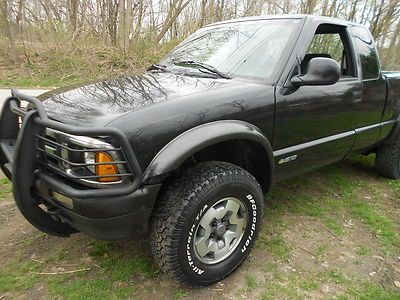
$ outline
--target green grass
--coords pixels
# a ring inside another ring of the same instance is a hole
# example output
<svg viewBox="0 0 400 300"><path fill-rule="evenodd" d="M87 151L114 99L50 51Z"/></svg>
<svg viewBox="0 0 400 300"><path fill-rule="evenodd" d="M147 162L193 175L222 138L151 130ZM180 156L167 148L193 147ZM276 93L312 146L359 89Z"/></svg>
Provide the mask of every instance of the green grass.
<svg viewBox="0 0 400 300"><path fill-rule="evenodd" d="M98 258L107 255L114 249L113 243L108 241L100 241L100 240L92 243L92 248L89 252L89 254L90 256Z"/></svg>
<svg viewBox="0 0 400 300"><path fill-rule="evenodd" d="M134 253L127 255L118 251L114 243L106 241L95 241L92 245L92 249L89 254L94 257L105 273L114 280L121 281L131 280L136 273L146 278L152 278L158 273L158 269L147 254L141 253Z"/></svg>
<svg viewBox="0 0 400 300"><path fill-rule="evenodd" d="M358 199L350 200L349 205L350 210L353 216L358 218L362 220L362 221L379 240L384 245L385 251L392 252L400 246L400 240L393 221L374 208L371 204L361 201Z"/></svg>
<svg viewBox="0 0 400 300"><path fill-rule="evenodd" d="M317 228L327 234L325 228L344 241L349 242L348 234L353 228L344 226L346 220L354 219L354 226L360 226L371 233L371 244L364 244L357 240L349 251L353 251L356 257L351 263L361 263L361 258L374 253L392 255L397 253L400 245L396 225L397 221L379 201L382 192L399 195L399 183L371 175L366 181L358 175L359 170L352 165L361 165L365 170L362 176L369 176L368 171L371 166L371 157L353 159L345 165L330 166L309 175L279 183L267 200L263 226L256 244L256 250L265 254L265 261L249 262L260 272L265 272L265 282L253 273L251 268L244 276L244 287L242 291L248 299L261 292L262 299L300 299L309 298L311 293L319 293L324 286L334 287L338 294L326 295L342 299L400 299L394 289L380 286L376 279L356 273L349 273L330 264L326 271L317 268L311 270L292 265L295 252L295 245L285 239L285 230L291 230L296 225L300 217L314 222ZM18 259L0 269L0 295L9 292L25 295L32 287L43 286L48 296L52 298L85 299L111 299L144 298L148 288L156 287L160 279L159 270L154 264L148 253L139 247L126 247L117 242L94 241L88 247L89 262L83 260L78 268L91 267L89 272L53 276L35 275L31 272L47 270L49 265L61 265L68 262L69 256L67 249L58 249L52 257L45 260L45 265ZM319 264L330 256L330 241L325 241L308 249L316 255L315 263ZM167 297L180 298L196 296L196 290L188 290L180 286L172 285ZM8 181L4 179L0 181L1 190L7 190L10 186ZM312 238L314 231L302 233ZM329 235L336 242L340 241ZM301 250L299 255L306 255Z"/></svg>
<svg viewBox="0 0 400 300"><path fill-rule="evenodd" d="M340 224L339 223L337 219L333 217L328 217L324 219L324 223L326 227L332 231L332 232L338 236L342 236L344 233L343 226Z"/></svg>
<svg viewBox="0 0 400 300"><path fill-rule="evenodd" d="M7 51L1 51L8 48L4 45L7 41L0 38L0 60L3 68L0 69L0 87L18 87L22 88L37 87L62 87L79 83L119 76L127 74L132 75L143 72L150 65L157 62L177 44L180 40L174 40L162 45L157 45L151 41L143 40L133 46L126 52L116 47L102 45L86 41L72 46L69 41L59 41L55 45L53 40L41 44L32 43L29 48L24 49L21 45L17 44L13 50L19 60L14 63L7 57ZM26 56L30 57L28 61Z"/></svg>
<svg viewBox="0 0 400 300"><path fill-rule="evenodd" d="M35 272L54 272L48 267L60 265L61 266L70 264L69 257L66 253L65 249L61 249L52 257L46 258L43 264L29 260L27 261L15 260L0 269L0 295L9 292L23 292L38 284L44 285L50 295L55 298L82 299L116 299L137 298L140 281L147 280L153 280L159 271L147 255L136 251L132 253L122 253L112 242L95 241L92 245L92 250L90 253L94 261L90 264L74 264L73 270L91 268L88 271L79 273L67 274L60 272L56 275L42 275L32 273Z"/></svg>
<svg viewBox="0 0 400 300"><path fill-rule="evenodd" d="M20 291L27 290L33 286L41 280L39 276L32 273L38 269L38 264L32 261L27 261L15 260L0 268L0 295L10 291Z"/></svg>
<svg viewBox="0 0 400 300"><path fill-rule="evenodd" d="M356 250L356 254L360 256L365 256L369 255L371 251L367 246L363 245L359 245Z"/></svg>
<svg viewBox="0 0 400 300"><path fill-rule="evenodd" d="M400 181L389 180L376 176L372 169L374 156L367 157L357 157L352 159L344 172L342 165L334 165L315 172L309 176L292 179L278 184L268 198L264 228L260 236L259 248L264 248L268 254L283 261L290 257L291 247L282 237L283 231L291 226L283 221L283 216L290 220L290 214L307 217L318 220L330 231L339 238L346 239L346 229L343 225L346 220L353 219L359 220L364 227L373 234L379 246L375 251L387 254L397 254L400 246L398 233L396 229L396 220L391 217L387 209L379 204L382 193L395 193L400 194ZM317 290L324 284L334 285L340 287L337 299L400 299L400 294L393 289L383 288L379 284L364 278L345 274L336 269L314 274L310 273L304 273L300 276L297 272L284 276L277 268L268 262L263 269L271 279L267 283L267 287L263 294L263 299L277 299L281 298L298 299L307 298L310 292ZM372 251L368 246L358 244L353 250L359 256L368 256ZM363 167L366 173L371 172L371 176L374 180L374 184L367 180L359 179L357 166ZM323 256L329 248L329 244L325 243L317 246L314 253L317 258ZM370 194L370 198L363 197ZM341 295L340 290L344 291Z"/></svg>
<svg viewBox="0 0 400 300"><path fill-rule="evenodd" d="M262 299L305 299L310 297L309 293L319 290L323 284L331 286L333 285L340 287L339 291L345 291L335 296L336 299L382 300L396 300L400 299L400 295L397 290L384 288L378 284L367 280L345 275L334 269L325 272L315 273L306 273L302 274L296 273L289 274L288 276L275 278L275 277L265 285L264 291L262 295ZM330 299L328 296L324 298Z"/></svg>
<svg viewBox="0 0 400 300"><path fill-rule="evenodd" d="M400 180L388 180L388 184L390 188L391 188L398 193L400 193Z"/></svg>
<svg viewBox="0 0 400 300"><path fill-rule="evenodd" d="M245 288L246 293L249 293L256 289L258 285L258 282L256 278L250 275L246 275L245 280L246 290Z"/></svg>
<svg viewBox="0 0 400 300"><path fill-rule="evenodd" d="M327 244L322 244L318 246L315 252L315 254L317 257L321 257L326 251L329 247L329 245Z"/></svg>
<svg viewBox="0 0 400 300"><path fill-rule="evenodd" d="M301 297L295 288L289 285L285 285L281 283L269 283L267 289L266 287L266 291L262 294L262 300L283 299L289 299L298 300L303 299L305 298Z"/></svg>
<svg viewBox="0 0 400 300"><path fill-rule="evenodd" d="M55 87L64 85L69 83L56 78L52 78L34 77L28 76L30 77L22 77L14 79L1 79L0 82L0 87L18 87L22 88L35 87L40 87L44 88L49 87Z"/></svg>
<svg viewBox="0 0 400 300"><path fill-rule="evenodd" d="M302 290L310 292L318 289L320 285L319 284L312 276L298 276L300 277L298 280L298 285Z"/></svg>
<svg viewBox="0 0 400 300"><path fill-rule="evenodd" d="M279 216L273 216L277 218L284 212L289 212L294 214L312 217L320 219L325 226L333 233L338 236L343 236L345 233L340 217L340 213L347 215L360 220L378 239L384 247L386 252L392 252L400 246L400 239L395 227L394 221L384 214L380 208L371 204L361 197L360 190L369 191L372 196L379 200L380 191L367 183L351 177L357 177L352 174L345 174L340 166L334 165L315 172L318 181L311 182L311 178L307 176L286 181L278 185L268 198L271 203L269 209ZM282 241L278 239L270 241L270 245L275 253L282 254ZM366 158L357 158L353 159L352 163L371 167L371 156ZM390 180L380 179L383 184L387 184L393 191L398 191L399 184Z"/></svg>
<svg viewBox="0 0 400 300"><path fill-rule="evenodd" d="M66 277L57 277L49 280L48 285L50 289L50 293L55 297L61 297L65 299L118 299L137 298L136 291L136 286L133 284L118 285L107 279L94 279L82 278L70 280Z"/></svg>
<svg viewBox="0 0 400 300"><path fill-rule="evenodd" d="M189 292L187 290L183 289L177 289L174 291L174 295L176 299L184 298L185 297L189 296Z"/></svg>
<svg viewBox="0 0 400 300"><path fill-rule="evenodd" d="M11 193L12 193L12 186L10 182L7 178L2 178L4 179L0 179L0 200L4 200L7 195Z"/></svg>
<svg viewBox="0 0 400 300"><path fill-rule="evenodd" d="M347 292L355 298L361 300L400 300L400 294L398 291L386 289L379 285L369 282L363 282L361 285L348 287Z"/></svg>
<svg viewBox="0 0 400 300"><path fill-rule="evenodd" d="M269 253L277 257L282 260L288 260L290 256L290 250L288 246L285 242L282 236L276 236L269 239L270 240L264 242L264 244Z"/></svg>
<svg viewBox="0 0 400 300"><path fill-rule="evenodd" d="M348 280L345 275L344 275L337 270L330 270L319 274L319 277L322 282L332 282L336 284L343 284L348 282Z"/></svg>
<svg viewBox="0 0 400 300"><path fill-rule="evenodd" d="M101 259L99 262L100 265L107 274L110 277L114 280L121 281L126 281L134 278L135 275L140 275L146 278L152 278L158 273L158 269L151 261L149 257L144 256L140 254L133 254L130 256L119 254L114 253L109 257Z"/></svg>

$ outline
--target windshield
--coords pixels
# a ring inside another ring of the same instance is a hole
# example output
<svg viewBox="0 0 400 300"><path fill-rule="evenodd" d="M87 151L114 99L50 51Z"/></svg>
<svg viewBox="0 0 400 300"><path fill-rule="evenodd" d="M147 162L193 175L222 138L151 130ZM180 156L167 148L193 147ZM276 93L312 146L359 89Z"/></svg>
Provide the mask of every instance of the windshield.
<svg viewBox="0 0 400 300"><path fill-rule="evenodd" d="M266 79L271 77L274 72L295 29L299 25L300 19L272 19L270 20L263 20L240 22L219 25L203 28L197 31L181 43L169 54L164 59L161 63L170 67L178 64L183 61L188 61L205 64L213 67L220 72L227 74L232 77L243 77L255 79Z"/></svg>

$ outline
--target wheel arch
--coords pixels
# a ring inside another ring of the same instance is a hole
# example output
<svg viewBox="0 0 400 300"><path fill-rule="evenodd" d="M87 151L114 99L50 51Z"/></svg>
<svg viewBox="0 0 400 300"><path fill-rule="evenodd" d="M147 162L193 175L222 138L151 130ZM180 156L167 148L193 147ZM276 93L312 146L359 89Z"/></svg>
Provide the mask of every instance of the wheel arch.
<svg viewBox="0 0 400 300"><path fill-rule="evenodd" d="M144 173L144 181L156 176L167 174L178 169L187 162L191 160L198 162L215 160L229 162L237 165L245 169L255 177L259 181L264 193L268 193L273 183L274 165L273 153L271 145L268 140L257 127L247 122L235 120L224 120L203 124L193 128L181 134L175 138L160 150L146 169Z"/></svg>

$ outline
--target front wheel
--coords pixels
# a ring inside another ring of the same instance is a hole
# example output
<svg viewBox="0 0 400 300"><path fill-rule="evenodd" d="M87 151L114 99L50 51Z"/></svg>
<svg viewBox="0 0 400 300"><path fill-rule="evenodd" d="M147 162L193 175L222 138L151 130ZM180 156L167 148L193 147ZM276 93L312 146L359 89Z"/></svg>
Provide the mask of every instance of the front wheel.
<svg viewBox="0 0 400 300"><path fill-rule="evenodd" d="M182 282L194 285L208 285L216 282L227 276L237 268L247 256L253 246L258 234L262 217L264 198L260 186L254 177L242 168L231 164L220 162L211 162L198 165L185 171L164 190L154 215L151 236L152 251L160 267Z"/></svg>

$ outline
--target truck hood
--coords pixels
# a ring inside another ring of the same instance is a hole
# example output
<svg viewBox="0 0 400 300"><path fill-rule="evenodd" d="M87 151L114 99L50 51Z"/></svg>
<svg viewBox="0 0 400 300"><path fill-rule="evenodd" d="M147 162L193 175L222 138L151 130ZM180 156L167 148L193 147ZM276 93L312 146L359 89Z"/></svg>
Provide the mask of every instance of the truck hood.
<svg viewBox="0 0 400 300"><path fill-rule="evenodd" d="M109 122L123 114L148 106L193 94L201 93L209 90L231 85L233 84L232 80L198 77L180 75L168 72L148 72L143 75L137 76L127 76L88 84L81 86L72 86L65 88L54 90L41 95L38 98L43 101L46 111L50 118L66 123L83 126L103 126Z"/></svg>

